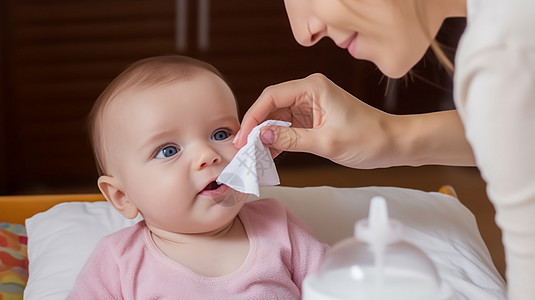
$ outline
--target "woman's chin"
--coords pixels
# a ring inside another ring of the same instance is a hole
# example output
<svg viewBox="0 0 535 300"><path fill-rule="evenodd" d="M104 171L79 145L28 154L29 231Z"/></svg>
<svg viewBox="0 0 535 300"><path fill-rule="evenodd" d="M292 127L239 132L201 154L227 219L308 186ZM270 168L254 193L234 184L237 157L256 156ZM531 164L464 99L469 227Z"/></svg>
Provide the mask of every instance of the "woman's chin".
<svg viewBox="0 0 535 300"><path fill-rule="evenodd" d="M407 74L409 72L413 65L408 65L410 66L404 65L384 65L376 64L376 65L381 72L386 76L393 79L397 79L401 78Z"/></svg>

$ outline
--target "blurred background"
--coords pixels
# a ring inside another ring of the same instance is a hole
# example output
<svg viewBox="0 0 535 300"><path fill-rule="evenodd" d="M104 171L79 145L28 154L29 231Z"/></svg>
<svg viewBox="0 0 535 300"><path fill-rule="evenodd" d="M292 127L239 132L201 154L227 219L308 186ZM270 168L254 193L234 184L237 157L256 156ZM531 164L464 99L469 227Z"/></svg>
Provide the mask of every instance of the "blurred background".
<svg viewBox="0 0 535 300"><path fill-rule="evenodd" d="M98 192L96 185L97 175L86 130L86 117L93 103L105 86L130 63L149 56L172 54L188 55L210 62L226 76L237 97L241 116L267 86L318 72L322 73L360 99L373 106L394 114L408 114L453 109L451 77L430 52L405 78L394 80L383 77L373 64L355 60L344 50L337 48L331 40L323 40L312 48L301 47L293 38L282 0L229 0L221 1L197 0L0 0L0 195ZM276 160L283 185L292 186L326 185L344 187L373 186L396 186L436 192L442 184L450 184L455 188L460 199L475 215L483 237L499 270L503 275L504 265L500 231L494 223L494 211L485 193L485 184L476 168L430 166L422 167L401 167L373 170L354 170L338 166L327 160L301 153L286 153ZM445 23L438 36L451 58L465 23L463 19L450 19Z"/></svg>

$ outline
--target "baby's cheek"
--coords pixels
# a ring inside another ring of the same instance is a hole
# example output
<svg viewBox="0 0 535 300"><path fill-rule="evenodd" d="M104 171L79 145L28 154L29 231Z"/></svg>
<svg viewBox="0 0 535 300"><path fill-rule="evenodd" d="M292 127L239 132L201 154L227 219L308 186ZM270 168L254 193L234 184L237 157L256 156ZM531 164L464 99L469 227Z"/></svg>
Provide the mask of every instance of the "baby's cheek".
<svg viewBox="0 0 535 300"><path fill-rule="evenodd" d="M231 144L229 148L228 146L228 150L226 150L226 157L228 160L229 163L235 155L236 155L239 150L233 145L235 144Z"/></svg>

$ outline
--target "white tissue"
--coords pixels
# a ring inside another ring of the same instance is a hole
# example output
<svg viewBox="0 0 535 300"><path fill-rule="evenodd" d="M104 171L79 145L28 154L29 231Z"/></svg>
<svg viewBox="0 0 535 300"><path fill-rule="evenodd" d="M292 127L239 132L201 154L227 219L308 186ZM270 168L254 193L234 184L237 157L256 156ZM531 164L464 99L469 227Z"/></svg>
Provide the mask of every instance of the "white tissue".
<svg viewBox="0 0 535 300"><path fill-rule="evenodd" d="M276 120L268 120L257 126L251 131L247 138L247 144L239 150L235 156L218 177L216 181L219 184L225 184L233 189L243 193L254 194L259 197L259 186L271 186L280 184L279 177L268 147L263 144L260 139L260 129L265 126L272 125L289 127L292 123Z"/></svg>

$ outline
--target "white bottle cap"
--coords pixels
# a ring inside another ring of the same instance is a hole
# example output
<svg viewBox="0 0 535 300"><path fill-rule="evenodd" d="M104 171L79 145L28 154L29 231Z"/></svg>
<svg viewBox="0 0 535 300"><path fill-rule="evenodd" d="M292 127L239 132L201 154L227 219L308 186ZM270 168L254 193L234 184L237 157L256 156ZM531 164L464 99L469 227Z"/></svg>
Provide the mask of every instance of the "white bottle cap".
<svg viewBox="0 0 535 300"><path fill-rule="evenodd" d="M451 293L441 281L436 268L430 258L420 249L402 238L403 224L396 220L389 219L386 200L382 197L375 197L371 199L368 219L361 220L356 223L354 236L339 242L327 252L317 272L306 277L303 283L303 300L367 299L388 300L438 300L449 299Z"/></svg>

